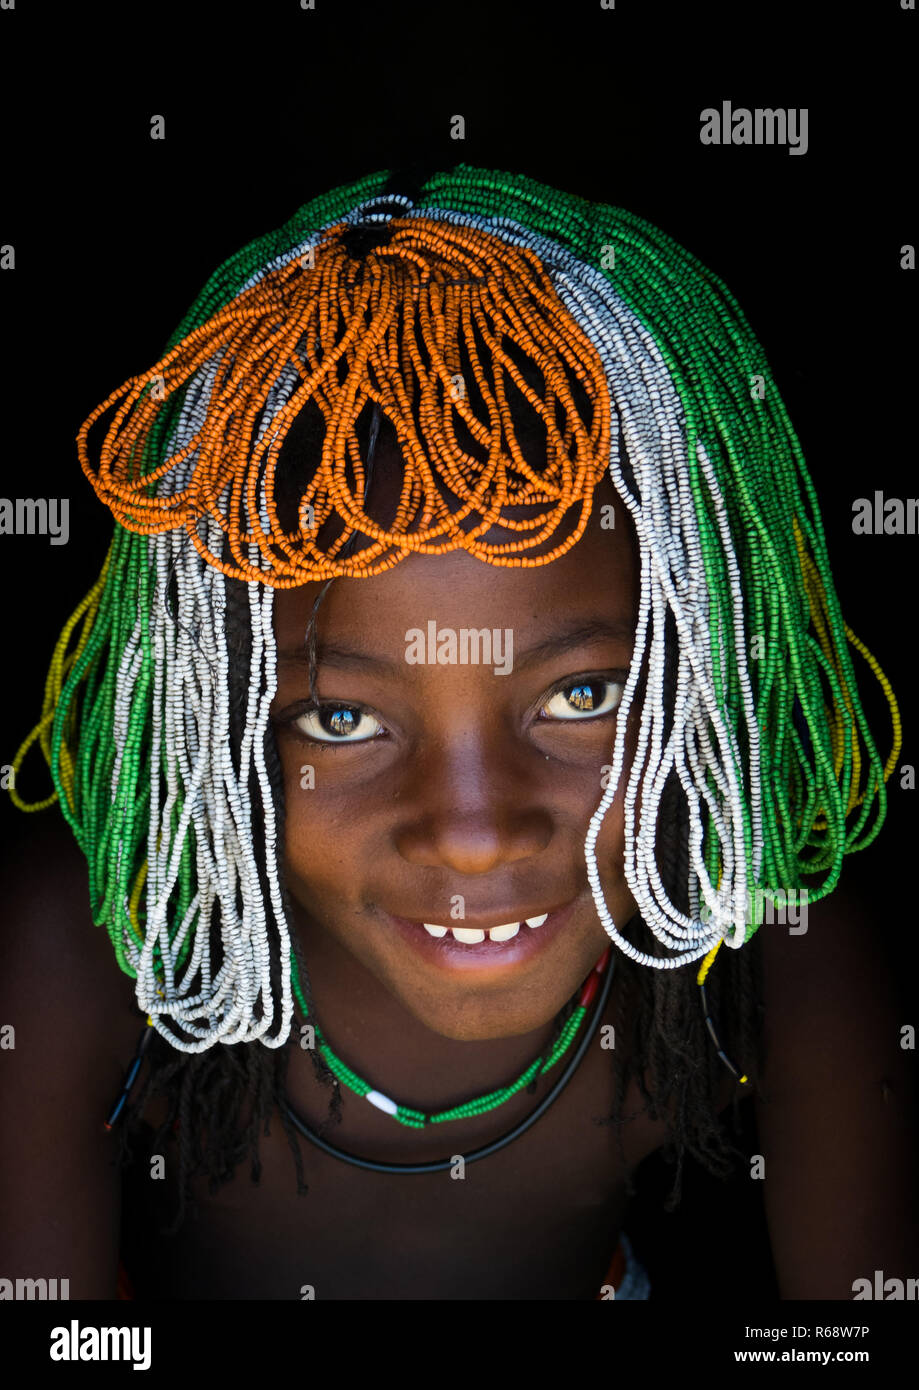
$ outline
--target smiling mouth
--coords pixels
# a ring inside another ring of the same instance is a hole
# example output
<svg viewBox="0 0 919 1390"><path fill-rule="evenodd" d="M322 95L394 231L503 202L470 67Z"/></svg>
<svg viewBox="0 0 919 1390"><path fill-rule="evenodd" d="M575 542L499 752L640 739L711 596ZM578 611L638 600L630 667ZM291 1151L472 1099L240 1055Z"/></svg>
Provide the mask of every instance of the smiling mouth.
<svg viewBox="0 0 919 1390"><path fill-rule="evenodd" d="M512 911L502 910L503 922L499 919L492 924L471 925L468 919L453 926L385 914L392 928L403 943L430 967L447 975L465 977L469 972L490 974L520 967L551 949L559 934L569 928L581 902L580 897L574 897L561 905L527 916L522 914L514 920Z"/></svg>
<svg viewBox="0 0 919 1390"><path fill-rule="evenodd" d="M579 898L573 898L528 915L521 914L515 918L510 911L492 925L476 923L475 916L452 925L390 915L390 920L409 933L408 939L414 939L435 949L448 949L455 955L462 958L468 950L470 960L475 957L489 958L493 950L496 958L507 953L514 955L549 940L560 926L567 923Z"/></svg>
<svg viewBox="0 0 919 1390"><path fill-rule="evenodd" d="M517 936L522 927L536 930L548 920L548 911L533 916L487 929L464 927L448 927L426 922L420 924L431 937L440 938L450 932L455 940L464 944L479 944L487 939L494 942L508 941Z"/></svg>

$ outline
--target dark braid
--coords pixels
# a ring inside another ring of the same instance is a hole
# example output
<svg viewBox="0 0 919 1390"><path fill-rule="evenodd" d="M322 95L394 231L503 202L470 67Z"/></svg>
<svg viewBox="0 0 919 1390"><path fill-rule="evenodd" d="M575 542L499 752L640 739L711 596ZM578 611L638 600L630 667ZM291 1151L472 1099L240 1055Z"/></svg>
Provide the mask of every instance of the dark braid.
<svg viewBox="0 0 919 1390"><path fill-rule="evenodd" d="M618 1152L625 1172L627 1195L634 1196L635 1188L624 1150L622 1127L640 1111L622 1115L629 1080L634 1079L651 1118L666 1121L670 1136L661 1153L677 1163L674 1184L664 1208L673 1211L681 1200L683 1167L686 1151L716 1177L728 1177L732 1167L731 1159L745 1156L725 1138L715 1104L726 1073L706 1030L696 976L697 964L674 971L648 969L619 952L616 968L620 976L615 1028L624 1062L616 1068L613 1108L608 1122L616 1126ZM763 1068L760 937L754 937L740 952L722 949L706 979L706 993L724 1051L741 1065L752 1085L758 1088ZM658 822L657 855L663 881L674 905L688 912L689 850L689 818L687 801L675 772L670 772L661 799ZM672 613L666 617L664 682L665 742L674 718L678 645ZM629 939L644 952L659 957L664 952L639 914L630 923ZM734 1130L739 1132L738 1095L735 1088L733 1110ZM673 1119L664 1108L672 1101Z"/></svg>
<svg viewBox="0 0 919 1390"><path fill-rule="evenodd" d="M123 1164L133 1161L135 1136L148 1100L158 1094L168 1098L168 1114L152 1138L150 1153L157 1153L172 1133L178 1134L179 1204L175 1218L165 1233L174 1234L184 1222L194 1177L205 1172L211 1194L232 1177L236 1167L248 1154L252 1180L257 1183L262 1168L257 1147L260 1133L267 1134L271 1114L278 1109L294 1157L298 1194L307 1191L297 1136L281 1102L285 1096L289 1044L272 1050L258 1043L228 1045L219 1043L199 1054L180 1054L156 1033L147 1051L147 1075L136 1101L130 1106L123 1130L121 1154ZM228 580L225 624L228 644L230 740L234 762L238 769L244 733L252 637L247 586L240 581ZM265 737L265 761L273 802L279 847L284 845L285 813L282 769L271 724ZM255 776L250 781L254 841L263 889L268 885L264 876L266 828ZM309 1051L318 1078L333 1088L329 1118L337 1118L342 1103L338 1084L316 1048ZM308 973L294 934L290 934L310 1014L314 1013ZM284 914L289 923L293 918L283 870L279 876ZM276 998L279 994L279 962L272 962L272 987Z"/></svg>

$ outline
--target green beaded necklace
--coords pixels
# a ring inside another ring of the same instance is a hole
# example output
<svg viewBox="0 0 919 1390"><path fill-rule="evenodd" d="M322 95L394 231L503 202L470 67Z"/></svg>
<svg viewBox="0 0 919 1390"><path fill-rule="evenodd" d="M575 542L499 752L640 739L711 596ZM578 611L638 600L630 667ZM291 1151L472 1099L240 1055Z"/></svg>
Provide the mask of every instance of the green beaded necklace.
<svg viewBox="0 0 919 1390"><path fill-rule="evenodd" d="M571 1045L581 1026L596 992L600 978L607 969L612 948L608 945L593 970L581 988L576 1005L546 1059L540 1056L512 1083L475 1099L434 1114L428 1114L397 1103L373 1088L350 1068L332 1051L317 1025L306 1025L314 1028L318 1049L336 1078L355 1094L366 1099L380 1110L391 1115L403 1125L417 1129L451 1120L467 1118L488 1112L502 1104L528 1085L539 1075L544 1075L554 1067ZM292 987L304 1017L308 1017L308 1010L301 987L296 961L292 959Z"/></svg>

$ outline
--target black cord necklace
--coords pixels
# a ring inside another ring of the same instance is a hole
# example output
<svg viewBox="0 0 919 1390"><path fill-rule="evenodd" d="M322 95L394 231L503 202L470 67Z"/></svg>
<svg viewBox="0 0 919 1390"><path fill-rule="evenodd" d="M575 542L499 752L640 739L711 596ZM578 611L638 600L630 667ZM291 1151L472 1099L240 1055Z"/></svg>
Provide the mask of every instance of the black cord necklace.
<svg viewBox="0 0 919 1390"><path fill-rule="evenodd" d="M485 1157L510 1143L522 1134L547 1110L571 1078L599 1024L612 984L614 960L610 957L594 1018L559 1080L532 1114L504 1136L463 1158L467 1163ZM379 1172L438 1172L453 1165L451 1159L424 1164L387 1164L361 1158L330 1144L308 1128L285 1101L284 1109L297 1130L325 1152L360 1167ZM145 1052L155 1030L147 1023L141 1034L134 1058L127 1071L118 1097L105 1123L105 1129L111 1131L121 1119ZM720 1059L735 1078L742 1084L748 1081L722 1049L712 1018L703 984L699 986L705 1024Z"/></svg>
<svg viewBox="0 0 919 1390"><path fill-rule="evenodd" d="M598 1028L611 989L614 973L614 962L611 956L601 987L593 1018L578 1047L559 1079L533 1112L502 1137L470 1153L462 1156L466 1164L479 1160L505 1147L529 1129L553 1103L572 1077ZM308 1127L285 1101L284 1108L291 1122L300 1133L325 1152L347 1163L376 1172L391 1173L430 1173L450 1169L456 1160L452 1157L425 1163L404 1164L384 1163L360 1157L329 1143Z"/></svg>

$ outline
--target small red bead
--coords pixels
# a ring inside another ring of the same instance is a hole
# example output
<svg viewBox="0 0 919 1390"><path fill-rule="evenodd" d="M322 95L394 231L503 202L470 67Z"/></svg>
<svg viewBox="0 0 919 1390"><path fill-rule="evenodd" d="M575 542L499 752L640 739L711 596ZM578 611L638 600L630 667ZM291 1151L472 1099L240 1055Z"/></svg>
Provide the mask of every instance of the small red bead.
<svg viewBox="0 0 919 1390"><path fill-rule="evenodd" d="M603 974L610 960L612 948L612 942L605 949L602 955L594 968L597 975Z"/></svg>
<svg viewBox="0 0 919 1390"><path fill-rule="evenodd" d="M578 1002L579 1007L587 1008L595 996L599 983L599 976L596 972L592 972L582 989Z"/></svg>

